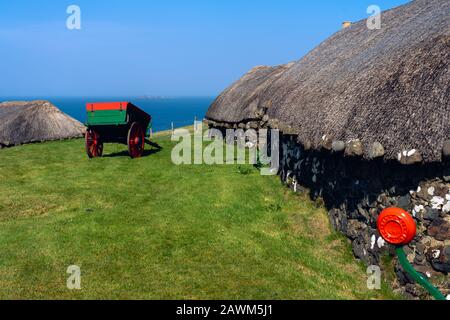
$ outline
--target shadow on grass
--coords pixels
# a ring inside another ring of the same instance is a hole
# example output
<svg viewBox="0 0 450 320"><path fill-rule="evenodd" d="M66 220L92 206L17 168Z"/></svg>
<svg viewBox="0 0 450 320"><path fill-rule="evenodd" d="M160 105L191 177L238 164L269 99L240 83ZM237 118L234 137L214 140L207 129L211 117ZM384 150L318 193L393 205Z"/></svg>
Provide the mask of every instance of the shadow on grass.
<svg viewBox="0 0 450 320"><path fill-rule="evenodd" d="M163 148L156 143L147 141L147 145L148 144L153 147L149 151L148 149L144 150L142 157L146 157L160 152ZM102 156L106 158L115 157L120 157L124 156L128 157L130 156L128 152L129 151L124 150L124 151L112 153L104 155Z"/></svg>

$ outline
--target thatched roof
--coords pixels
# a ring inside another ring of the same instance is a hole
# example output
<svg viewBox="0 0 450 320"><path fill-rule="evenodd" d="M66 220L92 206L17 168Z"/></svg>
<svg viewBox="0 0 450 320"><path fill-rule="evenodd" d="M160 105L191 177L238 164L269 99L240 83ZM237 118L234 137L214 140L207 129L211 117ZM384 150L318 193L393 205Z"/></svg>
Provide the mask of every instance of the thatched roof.
<svg viewBox="0 0 450 320"><path fill-rule="evenodd" d="M450 139L450 0L418 0L382 13L382 30L368 30L365 20L357 22L335 34L276 78L254 98L258 103L253 109L265 110L273 123L280 123L281 128L297 135L299 142L317 148L323 147L323 140L347 142L358 138L362 143L363 155L369 158L375 142L384 147L383 155L387 159L397 159L400 155L414 156L415 160L433 162L442 160L442 152L445 141ZM233 122L238 111L233 110L226 115L219 112L208 112L207 119ZM211 108L227 110L231 107L220 102L227 102L226 91ZM232 108L246 108L247 100L238 101L234 98ZM247 87L243 79L239 87Z"/></svg>
<svg viewBox="0 0 450 320"><path fill-rule="evenodd" d="M0 103L0 145L7 146L36 142L80 137L84 134L85 128L83 124L60 111L59 109L47 101L16 101Z"/></svg>
<svg viewBox="0 0 450 320"><path fill-rule="evenodd" d="M293 63L284 65L272 67L264 66L255 67L227 89L213 102L208 111L206 117L217 121L233 123L260 119L264 114L264 110L261 110L257 107L260 105L259 96L277 79L294 64Z"/></svg>

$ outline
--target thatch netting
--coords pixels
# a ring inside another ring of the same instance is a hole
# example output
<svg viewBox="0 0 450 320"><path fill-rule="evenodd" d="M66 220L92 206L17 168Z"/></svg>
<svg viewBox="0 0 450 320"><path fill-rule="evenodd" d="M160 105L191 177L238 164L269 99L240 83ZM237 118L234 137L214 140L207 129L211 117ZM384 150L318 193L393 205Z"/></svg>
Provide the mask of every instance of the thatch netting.
<svg viewBox="0 0 450 320"><path fill-rule="evenodd" d="M382 26L380 30L369 30L364 20L338 32L284 72L275 79L269 78L269 85L258 91L254 99L258 103L253 109L266 111L270 119L278 120L282 127L289 127L290 133L298 134L298 141L319 148L325 135L332 140L346 141L357 139L361 140L364 148L364 155L368 155L370 146L377 141L385 147L385 159L396 159L401 151L418 150L425 162L442 161L442 149L445 141L450 139L450 0L417 0L381 14ZM207 118L212 120L234 122L239 112L230 108L245 109L248 104L246 99L241 101L233 100L233 105L225 105L228 101L226 91L212 106L213 112L208 112ZM241 92L247 86L252 91L253 84L246 85L244 77L240 82ZM226 114L217 111L224 110Z"/></svg>
<svg viewBox="0 0 450 320"><path fill-rule="evenodd" d="M85 133L85 128L83 124L60 111L59 109L47 101L17 101L13 102L8 102L0 103L0 144L4 146L10 146L28 143L81 137Z"/></svg>

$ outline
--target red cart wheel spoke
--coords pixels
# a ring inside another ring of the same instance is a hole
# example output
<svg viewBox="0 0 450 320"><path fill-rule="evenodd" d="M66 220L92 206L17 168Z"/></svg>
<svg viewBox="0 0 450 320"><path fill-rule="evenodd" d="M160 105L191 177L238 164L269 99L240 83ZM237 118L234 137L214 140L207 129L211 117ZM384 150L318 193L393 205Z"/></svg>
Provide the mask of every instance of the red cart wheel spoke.
<svg viewBox="0 0 450 320"><path fill-rule="evenodd" d="M100 137L98 133L92 129L88 129L86 130L85 139L86 151L89 158L100 157L102 156L103 150L103 144L100 139Z"/></svg>
<svg viewBox="0 0 450 320"><path fill-rule="evenodd" d="M128 138L127 140L129 153L132 158L138 158L142 156L143 154L145 143L145 137L144 132L140 123L136 122L134 122L131 126L129 131L128 134Z"/></svg>

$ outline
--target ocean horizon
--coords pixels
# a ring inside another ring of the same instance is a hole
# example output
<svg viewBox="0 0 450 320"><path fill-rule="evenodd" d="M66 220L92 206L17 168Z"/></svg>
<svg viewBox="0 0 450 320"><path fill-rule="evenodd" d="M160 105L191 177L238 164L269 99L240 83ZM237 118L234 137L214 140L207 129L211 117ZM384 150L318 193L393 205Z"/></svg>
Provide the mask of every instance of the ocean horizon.
<svg viewBox="0 0 450 320"><path fill-rule="evenodd" d="M154 132L162 131L171 129L172 122L175 127L180 127L192 125L195 119L202 120L215 97L208 97L137 97L133 98L113 97L4 97L0 98L0 102L8 101L27 100L48 100L63 112L83 123L86 123L86 113L85 106L87 102L93 102L129 101L151 115L153 119L152 126Z"/></svg>

